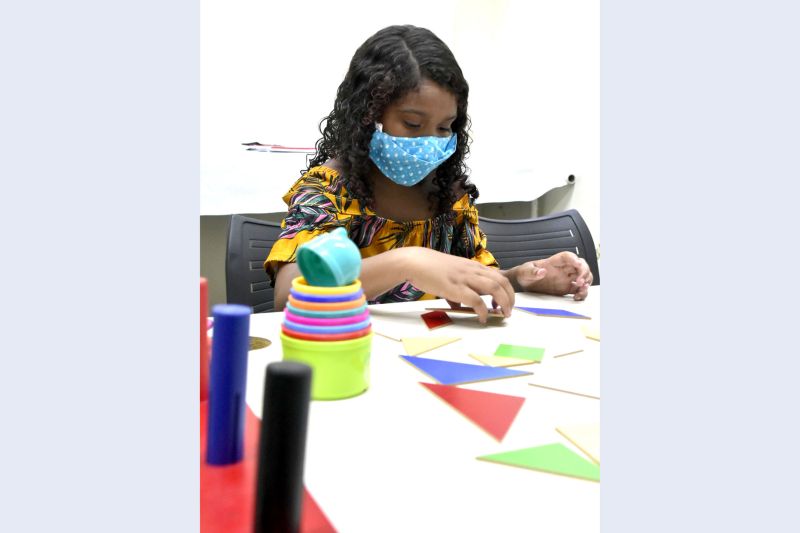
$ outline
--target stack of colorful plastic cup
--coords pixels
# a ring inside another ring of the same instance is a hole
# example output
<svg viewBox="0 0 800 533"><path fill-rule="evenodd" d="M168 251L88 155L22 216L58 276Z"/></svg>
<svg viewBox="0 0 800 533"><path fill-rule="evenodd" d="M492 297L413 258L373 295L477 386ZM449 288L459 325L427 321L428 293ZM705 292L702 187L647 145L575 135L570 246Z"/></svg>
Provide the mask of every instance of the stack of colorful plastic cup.
<svg viewBox="0 0 800 533"><path fill-rule="evenodd" d="M311 398L319 400L343 399L365 392L369 385L369 363L372 335L368 309L358 276L361 258L357 247L348 239L345 230L341 228L316 238L298 249L298 263L303 277L294 278L284 313L281 336L284 359L305 363L313 368Z"/></svg>

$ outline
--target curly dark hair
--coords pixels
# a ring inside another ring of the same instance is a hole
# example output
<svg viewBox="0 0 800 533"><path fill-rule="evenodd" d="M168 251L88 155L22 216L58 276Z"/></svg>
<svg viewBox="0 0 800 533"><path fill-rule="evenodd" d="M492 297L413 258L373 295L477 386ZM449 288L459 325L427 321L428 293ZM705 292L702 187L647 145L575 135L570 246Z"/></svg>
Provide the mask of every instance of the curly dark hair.
<svg viewBox="0 0 800 533"><path fill-rule="evenodd" d="M340 161L346 186L350 193L370 208L374 207L373 190L368 178L372 163L369 157L369 144L375 130L375 122L380 120L387 105L417 88L423 78L432 81L452 92L457 97L457 117L452 124L451 130L459 136L455 153L437 168L433 180L434 187L428 198L435 213L448 213L458 198L454 186L457 182L474 200L479 194L476 187L468 181L468 168L465 163L471 141L468 132L471 123L467 111L469 87L455 58L445 43L429 30L409 25L385 27L365 41L354 54L347 73L338 90L333 110L319 124L322 137L316 144L316 154L311 160L308 168L321 165L334 156Z"/></svg>

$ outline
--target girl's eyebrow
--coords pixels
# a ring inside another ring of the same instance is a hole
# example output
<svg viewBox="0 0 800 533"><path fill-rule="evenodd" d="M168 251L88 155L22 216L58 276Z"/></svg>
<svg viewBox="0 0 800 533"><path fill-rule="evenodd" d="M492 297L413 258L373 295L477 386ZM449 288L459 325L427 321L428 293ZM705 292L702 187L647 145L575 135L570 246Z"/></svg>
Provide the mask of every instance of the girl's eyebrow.
<svg viewBox="0 0 800 533"><path fill-rule="evenodd" d="M425 117L429 116L426 112L419 110L406 108L406 109L399 110L403 113L407 113L419 115ZM447 121L451 121L456 119L458 115L453 115L443 120Z"/></svg>

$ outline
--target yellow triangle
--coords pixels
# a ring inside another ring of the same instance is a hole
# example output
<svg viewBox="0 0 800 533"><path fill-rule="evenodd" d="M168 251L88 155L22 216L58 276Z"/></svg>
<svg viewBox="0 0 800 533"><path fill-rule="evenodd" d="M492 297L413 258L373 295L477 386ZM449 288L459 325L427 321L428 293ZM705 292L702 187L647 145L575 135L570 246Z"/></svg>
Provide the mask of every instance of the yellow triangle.
<svg viewBox="0 0 800 533"><path fill-rule="evenodd" d="M414 356L440 347L459 340L459 337L414 337L410 338L404 338L402 341L406 354Z"/></svg>
<svg viewBox="0 0 800 533"><path fill-rule="evenodd" d="M600 341L600 331L599 327L595 326L591 326L590 324L586 324L581 328L584 335L588 338L593 340Z"/></svg>
<svg viewBox="0 0 800 533"><path fill-rule="evenodd" d="M583 424L581 425L576 425L557 427L556 430L587 455L595 463L600 464L600 424Z"/></svg>
<svg viewBox="0 0 800 533"><path fill-rule="evenodd" d="M469 354L469 356L488 366L495 367L508 367L529 364L533 364L534 361L523 359L512 358L508 357L488 356L472 354Z"/></svg>

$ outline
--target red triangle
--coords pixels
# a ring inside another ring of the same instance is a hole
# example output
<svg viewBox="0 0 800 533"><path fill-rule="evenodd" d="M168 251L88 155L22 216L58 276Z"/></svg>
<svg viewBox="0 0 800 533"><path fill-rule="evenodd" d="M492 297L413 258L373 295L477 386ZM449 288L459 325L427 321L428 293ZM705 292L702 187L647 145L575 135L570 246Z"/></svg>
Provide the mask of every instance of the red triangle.
<svg viewBox="0 0 800 533"><path fill-rule="evenodd" d="M524 402L526 398L501 394L465 389L455 386L426 383L421 383L465 416L478 425L499 441L503 439Z"/></svg>

